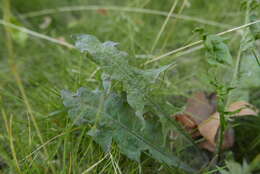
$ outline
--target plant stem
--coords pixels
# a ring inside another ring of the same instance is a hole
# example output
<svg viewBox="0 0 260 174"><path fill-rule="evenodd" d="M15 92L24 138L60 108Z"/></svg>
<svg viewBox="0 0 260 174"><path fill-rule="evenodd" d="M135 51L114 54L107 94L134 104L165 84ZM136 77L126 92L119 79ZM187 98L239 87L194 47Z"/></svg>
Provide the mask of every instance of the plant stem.
<svg viewBox="0 0 260 174"><path fill-rule="evenodd" d="M228 93L227 98L225 104L222 109L223 109L220 113L220 130L218 147L217 149L218 161L220 161L221 154L222 150L222 146L223 144L226 127L227 122L225 116L226 116L225 112L228 108L231 103L232 91ZM246 34L245 30L242 35L240 46L238 52L237 58L236 60L235 67L232 79L230 85L232 87L236 84L239 72L242 56L241 56L243 51L242 48L243 40L245 40ZM249 20L250 5L250 1L247 2L247 7L245 17L245 25L248 24Z"/></svg>

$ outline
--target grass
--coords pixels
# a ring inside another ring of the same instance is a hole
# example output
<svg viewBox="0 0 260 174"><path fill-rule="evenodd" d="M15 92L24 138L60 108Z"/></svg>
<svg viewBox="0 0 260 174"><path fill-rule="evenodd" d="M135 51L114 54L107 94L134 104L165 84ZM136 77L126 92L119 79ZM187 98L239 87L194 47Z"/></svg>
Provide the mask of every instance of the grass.
<svg viewBox="0 0 260 174"><path fill-rule="evenodd" d="M91 0L87 1L79 0L72 1L68 0L44 0L25 1L21 0L11 1L10 7L4 6L4 2L8 3L8 0L0 1L0 17L6 22L10 22L19 28L10 27L1 20L0 33L0 106L1 113L0 140L0 173L26 173L30 174L51 173L103 173L110 174L160 173L183 173L178 170L159 163L151 159L144 154L142 162L139 164L128 159L120 153L116 145L113 145L111 153L105 154L93 140L85 134L90 125L75 127L68 118L66 110L60 97L60 90L65 89L75 91L82 86L89 86L94 88L99 85L97 79L99 74L98 67L89 61L78 51L70 47L74 42L71 35L81 33L93 34L104 41L111 40L120 42L120 49L127 51L131 56L138 55L151 55L147 59L133 60L133 64L139 65L145 63L145 67L153 68L177 60L177 68L172 70L165 78L168 88L160 90L158 94L168 96L180 96L187 98L192 91L213 89L206 85L200 77L208 68L203 59L205 58L203 50L199 49L194 51L193 43L200 40L200 36L192 32L196 28L203 28L209 33L219 33L244 25L244 18L241 14L237 0L232 0L224 2L201 0L195 2L187 0L171 1L130 0L120 1L116 0L100 1ZM239 44L239 32L233 32L226 33L231 52L235 54ZM31 12L40 11L44 9L59 9L47 14L28 17ZM46 16L51 17L51 24L45 28L38 27L43 23ZM259 106L260 100L254 94L251 101ZM82 10L72 8L82 6L98 8L90 10L86 9ZM110 10L106 13L99 12L99 7L106 7ZM260 151L256 150L250 156L251 161ZM252 145L255 149L259 148L259 142ZM179 52L184 45L189 47L184 47L183 52ZM145 9L152 9L157 11L145 11ZM60 37L64 38L66 42L60 41ZM62 7L70 7L67 11ZM176 18L171 17L172 11Z"/></svg>

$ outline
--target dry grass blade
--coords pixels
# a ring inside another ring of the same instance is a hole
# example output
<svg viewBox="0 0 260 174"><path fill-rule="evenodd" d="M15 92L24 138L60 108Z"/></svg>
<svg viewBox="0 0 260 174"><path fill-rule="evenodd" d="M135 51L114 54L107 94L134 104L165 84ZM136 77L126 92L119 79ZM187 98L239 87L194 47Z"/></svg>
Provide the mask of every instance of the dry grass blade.
<svg viewBox="0 0 260 174"><path fill-rule="evenodd" d="M167 24L170 18L170 17L174 11L178 3L178 0L174 1L174 2L171 9L170 10L162 26L161 27L160 31L158 33L154 42L152 46L151 52L153 52L153 51L157 45L158 42L163 32L164 31Z"/></svg>
<svg viewBox="0 0 260 174"><path fill-rule="evenodd" d="M15 29L28 34L35 37L49 41L57 44L60 45L64 46L68 48L74 48L74 45L73 45L61 40L53 38L43 34L30 30L24 27L21 27L8 22L4 20L0 19L0 24L5 26L8 27Z"/></svg>
<svg viewBox="0 0 260 174"><path fill-rule="evenodd" d="M83 172L82 173L82 174L86 174L90 172L91 171L103 161L105 160L110 153L107 153L103 158L94 164L86 170Z"/></svg>
<svg viewBox="0 0 260 174"><path fill-rule="evenodd" d="M159 56L145 62L144 65L146 65L160 60L164 58L177 53L180 52L184 51L188 49L193 49L191 48L198 45L202 46L198 48L204 48L204 45L203 47L202 42L204 41L200 40L192 43L179 48L171 51ZM221 36L235 31L237 31L253 25L257 23L260 23L260 20L256 20L256 21L248 23L244 25L239 26L225 31L221 32L215 35ZM195 49L195 51L198 50L200 49Z"/></svg>

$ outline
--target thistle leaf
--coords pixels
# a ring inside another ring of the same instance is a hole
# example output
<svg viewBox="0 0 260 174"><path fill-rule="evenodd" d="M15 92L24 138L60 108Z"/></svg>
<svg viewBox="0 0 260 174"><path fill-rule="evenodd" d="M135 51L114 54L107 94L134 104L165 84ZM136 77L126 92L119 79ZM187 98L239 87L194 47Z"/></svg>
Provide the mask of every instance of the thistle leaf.
<svg viewBox="0 0 260 174"><path fill-rule="evenodd" d="M138 118L133 116L135 112L129 105L123 97L115 93L111 93L108 95L104 92L97 90L92 90L85 88L80 88L75 94L67 91L62 91L63 104L69 109L69 117L76 122L79 120L84 120L94 126L88 133L94 140L97 143L101 146L104 151L109 151L111 146L112 140L116 142L121 152L131 159L140 162L140 156L142 152L148 150L153 158L174 167L179 167L188 171L193 171L193 169L171 154L163 145L163 136L161 132L161 127L159 122L145 121L145 126L144 130L142 124ZM100 107L101 98L106 99L102 102L104 107ZM80 122L81 124L85 122Z"/></svg>
<svg viewBox="0 0 260 174"><path fill-rule="evenodd" d="M141 120L144 126L144 121L143 116L145 107L148 103L146 98L151 88L151 84L155 83L155 80L158 78L159 74L168 69L171 65L164 66L157 69L145 70L140 70L135 67L131 66L128 62L128 54L125 52L119 50L115 47L119 44L109 41L102 43L95 37L90 35L78 35L76 38L76 48L90 55L92 60L100 66L104 73L105 73L111 77L111 80L116 80L122 83L124 90L127 94L127 101L130 106L135 110L135 115ZM110 84L103 83L104 87L108 89Z"/></svg>
<svg viewBox="0 0 260 174"><path fill-rule="evenodd" d="M95 127L93 127L89 132L88 130L88 135L92 137L96 143L97 143L102 147L103 151L108 152L110 150L112 141L112 135L111 137L112 131L110 129L106 129L106 128L99 129Z"/></svg>

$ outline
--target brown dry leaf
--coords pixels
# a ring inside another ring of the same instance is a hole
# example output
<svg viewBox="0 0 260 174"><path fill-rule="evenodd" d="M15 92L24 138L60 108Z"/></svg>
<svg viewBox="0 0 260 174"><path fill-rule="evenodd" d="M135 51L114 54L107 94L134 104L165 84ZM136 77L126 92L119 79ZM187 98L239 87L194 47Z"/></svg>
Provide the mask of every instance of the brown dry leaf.
<svg viewBox="0 0 260 174"><path fill-rule="evenodd" d="M231 148L233 146L234 142L234 130L231 128L230 128L225 132L224 136L224 140L222 146L223 151L225 149ZM208 141L205 141L199 144L201 148L205 149L211 152L215 152L216 148L216 143L213 143L213 144Z"/></svg>
<svg viewBox="0 0 260 174"><path fill-rule="evenodd" d="M171 116L174 118L184 126L187 131L187 132L191 133L192 137L194 138L200 136L200 133L196 129L199 124L206 119L213 113L215 112L216 108L216 95L214 94L209 95L211 96L207 96L205 92L196 92L192 97L187 100L187 105L185 110L184 113Z"/></svg>
<svg viewBox="0 0 260 174"><path fill-rule="evenodd" d="M217 112L212 115L206 120L201 123L198 127L200 134L207 140L201 144L201 147L206 149L212 152L214 152L216 148L217 134L219 129L220 123L219 117L220 117L219 113ZM233 115L232 116L232 117L239 116L253 115L257 115L257 112L250 108L253 108L253 106L246 102L240 101L238 102L232 103L228 109L229 112L234 112L240 110L237 114ZM234 130L230 127L225 133L222 149L227 149L233 146L234 142Z"/></svg>
<svg viewBox="0 0 260 174"><path fill-rule="evenodd" d="M179 122L186 128L196 128L197 126L196 122L188 115L184 114L177 114L179 115L175 115L175 119Z"/></svg>
<svg viewBox="0 0 260 174"><path fill-rule="evenodd" d="M186 114L190 116L194 119L197 124L199 124L206 119L213 113L215 112L215 107L212 103L211 98L206 96L205 92L196 92L192 97L188 99L186 108L184 112Z"/></svg>
<svg viewBox="0 0 260 174"><path fill-rule="evenodd" d="M234 112L240 110L239 112L232 116L238 116L253 115L257 115L258 113L257 109L253 108L255 107L250 104L246 102L242 101L237 101L239 102L232 103L229 107L229 112Z"/></svg>
<svg viewBox="0 0 260 174"><path fill-rule="evenodd" d="M192 97L188 99L186 108L184 112L184 113L171 116L174 118L184 126L187 132L191 134L192 138L195 138L200 136L200 132L197 130L197 126L204 120L208 118L211 114L215 112L216 108L216 95L212 94L208 96L207 96L205 92L196 92Z"/></svg>
<svg viewBox="0 0 260 174"><path fill-rule="evenodd" d="M219 128L220 124L220 122L219 117L220 117L218 112L217 112L212 115L206 120L201 123L198 127L199 131L204 138L211 144L215 144L215 137Z"/></svg>
<svg viewBox="0 0 260 174"><path fill-rule="evenodd" d="M210 151L211 152L215 152L216 148L217 138L218 129L219 131L220 122L219 118L220 116L218 112L217 112L212 115L206 120L198 126L199 131L201 135L205 138L205 141L200 144L200 148L201 147ZM234 142L234 132L232 128L230 128L225 132L224 137L223 143L222 145L222 149L227 149L233 146Z"/></svg>
<svg viewBox="0 0 260 174"><path fill-rule="evenodd" d="M188 115L184 114L179 114L174 116L176 120L182 124L188 133L190 133L193 139L194 138L199 137L200 135L199 131L197 129L197 125L195 121Z"/></svg>
<svg viewBox="0 0 260 174"><path fill-rule="evenodd" d="M200 147L206 149L211 152L215 152L216 148L217 137L220 125L220 116L218 112L216 112L217 103L217 99L215 94L208 95L204 92L196 92L192 97L188 99L186 108L183 114L174 115L173 117L184 126L186 130L190 133L193 138L195 138L199 136L203 136L206 140L200 144ZM251 115L257 115L258 111L250 104L246 102L242 101L238 101L231 104L228 109L229 112L238 112L231 116L231 117ZM234 130L230 127L225 133L223 142L222 149L227 149L233 146L235 140L234 135ZM195 129L198 128L198 131Z"/></svg>

